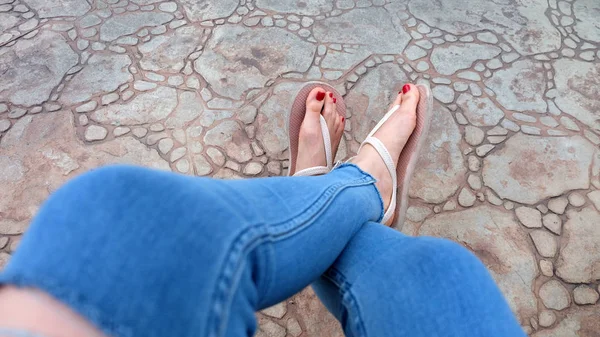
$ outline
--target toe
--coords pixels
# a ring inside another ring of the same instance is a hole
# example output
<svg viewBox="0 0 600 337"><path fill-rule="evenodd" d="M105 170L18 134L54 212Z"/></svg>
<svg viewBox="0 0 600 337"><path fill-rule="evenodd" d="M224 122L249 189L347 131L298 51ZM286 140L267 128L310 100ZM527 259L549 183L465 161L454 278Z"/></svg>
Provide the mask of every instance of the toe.
<svg viewBox="0 0 600 337"><path fill-rule="evenodd" d="M335 105L333 101L333 93L330 92L326 92L324 103L323 113L322 113L328 124L333 125L336 116L335 109Z"/></svg>
<svg viewBox="0 0 600 337"><path fill-rule="evenodd" d="M306 109L307 115L309 114L313 117L317 117L322 112L325 101L326 91L320 87L316 87L310 92L307 98L306 103Z"/></svg>
<svg viewBox="0 0 600 337"><path fill-rule="evenodd" d="M402 95L399 95L401 100L401 106L411 110L415 110L418 103L419 97L419 92L417 88L414 84L405 84L402 89Z"/></svg>

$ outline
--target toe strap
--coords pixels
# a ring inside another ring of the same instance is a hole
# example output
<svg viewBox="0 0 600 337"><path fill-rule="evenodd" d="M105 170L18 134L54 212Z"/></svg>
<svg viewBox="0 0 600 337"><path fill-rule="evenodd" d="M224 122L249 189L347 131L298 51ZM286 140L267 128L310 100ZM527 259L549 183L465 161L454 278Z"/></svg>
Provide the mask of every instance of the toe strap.
<svg viewBox="0 0 600 337"><path fill-rule="evenodd" d="M390 219L391 219L395 211L396 205L396 198L397 177L396 168L392 157L387 149L383 143L377 138L370 136L362 143L361 148L366 144L371 145L378 153L384 162L392 178L392 195L391 199L390 204L385 212L381 223L386 223Z"/></svg>
<svg viewBox="0 0 600 337"><path fill-rule="evenodd" d="M325 174L331 171L333 167L333 160L331 144L329 130L327 126L326 121L322 115L320 115L320 123L322 135L324 143L325 152L326 158L326 162L327 166L319 166L307 168L297 172L292 176L312 176Z"/></svg>
<svg viewBox="0 0 600 337"><path fill-rule="evenodd" d="M320 119L321 130L324 142L325 153L326 157L327 168L331 169L333 166L333 159L332 154L331 141L328 127L325 119L321 114L320 117L319 115Z"/></svg>

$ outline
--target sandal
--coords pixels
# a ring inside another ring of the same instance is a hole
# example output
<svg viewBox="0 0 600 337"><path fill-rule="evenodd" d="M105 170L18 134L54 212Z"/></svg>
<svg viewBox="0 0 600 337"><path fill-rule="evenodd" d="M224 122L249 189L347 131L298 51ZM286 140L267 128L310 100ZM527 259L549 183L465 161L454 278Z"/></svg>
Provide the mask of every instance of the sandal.
<svg viewBox="0 0 600 337"><path fill-rule="evenodd" d="M297 94L292 107L289 119L289 147L290 159L289 157L290 166L288 176L312 176L325 174L331 171L333 167L333 158L329 131L324 117L320 114L320 119L321 131L323 136L325 149L326 160L327 166L317 166L308 168L295 172L296 160L298 153L299 135L301 126L305 116L306 110L306 100L310 92L317 87L321 87L327 91L332 92L337 101L336 105L338 114L345 118L346 116L346 106L342 96L333 87L321 82L313 81L307 83Z"/></svg>
<svg viewBox="0 0 600 337"><path fill-rule="evenodd" d="M401 105L396 105L392 107L369 134L361 145L358 152L366 144L371 145L377 152L384 162L392 178L393 186L398 186L398 182L402 183L400 193L399 204L397 201L397 188L393 189L391 201L381 221L382 225L390 222L392 225L397 218L397 223L403 224L408 206L408 192L410 183L418 158L419 153L422 148L428 132L432 115L431 111L433 103L431 92L428 86L419 84L415 86L419 89L420 96L416 111L416 125L412 133L402 151L398 160L398 166L394 167L394 161L384 144L378 139L373 136L395 111L399 109Z"/></svg>

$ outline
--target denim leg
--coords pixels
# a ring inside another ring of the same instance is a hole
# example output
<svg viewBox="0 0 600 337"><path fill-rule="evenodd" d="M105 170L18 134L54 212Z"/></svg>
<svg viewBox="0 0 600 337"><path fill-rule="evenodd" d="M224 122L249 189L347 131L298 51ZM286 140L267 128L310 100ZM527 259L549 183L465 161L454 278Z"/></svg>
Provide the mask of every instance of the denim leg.
<svg viewBox="0 0 600 337"><path fill-rule="evenodd" d="M403 337L466 337L525 336L503 296L485 267L478 258L458 244L448 240L428 237L410 237L380 224L369 222L358 231L333 265L313 286L318 296L341 323L347 337L382 337L386 336Z"/></svg>
<svg viewBox="0 0 600 337"><path fill-rule="evenodd" d="M109 335L116 336L172 337L201 336L252 336L256 329L254 312L289 297L315 280L331 265L351 238L365 222L382 217L382 203L371 176L352 165L344 165L327 175L318 177L286 177L229 181L192 177L128 166L101 168L78 177L54 193L41 208L9 264L0 276L0 283L40 288L72 308Z"/></svg>

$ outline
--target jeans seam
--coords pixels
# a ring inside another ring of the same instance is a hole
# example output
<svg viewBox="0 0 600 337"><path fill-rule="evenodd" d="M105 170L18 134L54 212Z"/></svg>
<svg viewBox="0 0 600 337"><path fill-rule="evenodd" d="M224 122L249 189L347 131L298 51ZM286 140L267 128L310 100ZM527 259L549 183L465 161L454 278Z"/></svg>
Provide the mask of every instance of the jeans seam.
<svg viewBox="0 0 600 337"><path fill-rule="evenodd" d="M341 295L341 300L342 304L346 309L353 329L359 335L354 337L367 337L367 333L360 314L361 311L355 296L351 289L352 284L346 280L345 276L339 271L332 266L328 271L323 274L323 277L333 284L338 288Z"/></svg>
<svg viewBox="0 0 600 337"><path fill-rule="evenodd" d="M274 243L305 228L313 222L318 212L330 204L332 199L343 190L350 187L356 187L373 184L375 179L361 171L365 176L350 182L338 183L331 186L314 199L316 200L298 214L303 215L310 215L304 220L299 220L297 215L278 223L272 224L256 224L239 233L232 242L221 271L217 280L216 291L212 299L212 304L207 322L208 337L222 336L229 317L223 317L225 303L230 303L234 294L235 284L240 271L240 257L244 251L251 251L272 237ZM269 290L271 286L271 279L267 272L265 289ZM280 231L277 233L268 233L275 229ZM218 317L222 318L220 326L218 322ZM293 228L287 229L288 226ZM269 265L268 261L265 265Z"/></svg>

